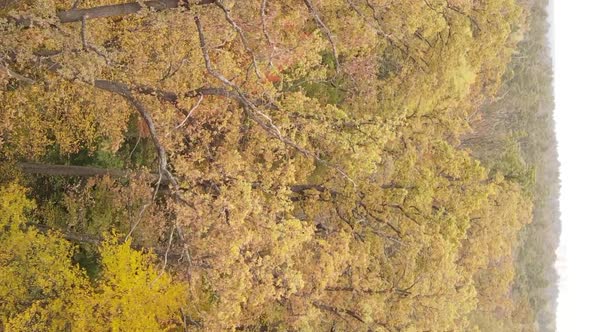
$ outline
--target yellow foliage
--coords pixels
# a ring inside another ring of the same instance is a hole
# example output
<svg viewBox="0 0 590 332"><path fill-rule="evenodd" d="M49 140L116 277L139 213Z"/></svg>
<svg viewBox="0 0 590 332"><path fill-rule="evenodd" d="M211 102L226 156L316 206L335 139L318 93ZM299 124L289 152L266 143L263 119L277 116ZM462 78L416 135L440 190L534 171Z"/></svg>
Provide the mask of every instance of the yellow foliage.
<svg viewBox="0 0 590 332"><path fill-rule="evenodd" d="M16 229L23 225L26 221L25 215L25 211L35 208L35 203L25 197L26 192L25 188L15 183L9 183L9 184L0 188L0 229Z"/></svg>
<svg viewBox="0 0 590 332"><path fill-rule="evenodd" d="M101 256L102 272L100 278L94 288L82 290L74 295L75 299L71 309L73 317L72 329L82 331L146 331L169 330L181 325L180 308L185 305L186 289L183 284L175 284L169 274L162 271L158 271L153 264L153 256L140 253L130 248L130 241L119 244L114 236L102 243L100 251Z"/></svg>
<svg viewBox="0 0 590 332"><path fill-rule="evenodd" d="M518 188L505 179L489 179L488 171L467 152L460 149L460 139L470 128L469 115L495 93L515 45L521 11L515 0L461 1L430 0L222 1L163 10L144 8L135 14L89 19L83 23L60 23L55 13L70 8L69 1L28 1L13 5L15 13L35 17L37 23L23 28L12 19L0 20L2 64L30 79L1 78L0 153L11 159L54 160L49 148L62 157L84 151L108 150L129 166L129 151L118 151L123 143L149 138L159 149L143 165L155 170L167 166L178 180L180 188L167 184L175 200L162 191L152 197L148 177L143 187L108 178L87 180L80 188L68 188L58 204L40 201L42 224L92 235L113 228L126 229L130 221L141 220L135 244L161 247L168 225L176 225L183 236L171 239L193 253L188 286L156 268L155 257L132 249L130 240L120 244L112 235L100 246L99 278L90 281L80 268L70 263L75 248L56 233L42 234L27 226L24 211L35 206L24 198L24 189L15 185L0 190L0 226L10 230L0 235L6 246L0 250L2 272L9 276L1 285L3 325L17 330L25 327L98 331L174 330L185 324L179 310L187 306L191 319L212 331L261 328L282 330L419 331L471 330L469 319L475 311L511 307L507 291L513 278L512 255L516 234L530 216L530 206ZM91 0L80 3L83 8L119 4L125 0ZM144 127L136 138L128 123L133 113ZM153 120L150 135L145 131L147 112ZM111 85L111 92L99 88L97 82ZM169 165L155 164L167 156ZM203 25L197 33L195 18Z"/></svg>
<svg viewBox="0 0 590 332"><path fill-rule="evenodd" d="M101 247L102 274L96 282L91 282L80 268L71 262L75 247L55 232L44 234L24 225L26 218L23 210L33 208L34 204L25 197L25 188L13 183L0 189L0 215L2 219L0 258L0 327L10 331L61 331L70 329L74 331L153 331L170 329L181 325L180 308L185 304L186 288L182 283L176 283L167 272L157 270L154 264L154 256L131 249L129 241L119 245L115 237L110 237Z"/></svg>

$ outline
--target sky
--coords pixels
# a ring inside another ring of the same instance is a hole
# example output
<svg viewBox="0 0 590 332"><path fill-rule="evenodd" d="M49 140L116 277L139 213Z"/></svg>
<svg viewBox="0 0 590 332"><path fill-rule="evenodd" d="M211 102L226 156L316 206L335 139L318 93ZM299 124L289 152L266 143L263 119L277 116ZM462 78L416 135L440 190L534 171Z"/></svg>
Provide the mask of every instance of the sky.
<svg viewBox="0 0 590 332"><path fill-rule="evenodd" d="M590 85L587 81L590 77L590 45L590 0L560 0L555 4L553 21L554 25L554 61L555 79L554 83L556 103L555 115L560 165L561 188L560 201L562 231L556 266L560 275L557 314L557 332L585 332L590 330L590 248L590 190Z"/></svg>

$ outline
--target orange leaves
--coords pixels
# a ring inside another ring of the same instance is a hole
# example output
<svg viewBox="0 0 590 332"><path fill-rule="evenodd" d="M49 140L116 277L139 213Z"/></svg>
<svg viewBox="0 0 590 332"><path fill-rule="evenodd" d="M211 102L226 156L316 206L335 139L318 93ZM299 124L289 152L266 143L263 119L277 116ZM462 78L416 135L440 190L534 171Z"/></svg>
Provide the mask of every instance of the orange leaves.
<svg viewBox="0 0 590 332"><path fill-rule="evenodd" d="M138 117L137 120L138 135L142 138L146 138L150 137L150 134L149 129L147 124L142 118Z"/></svg>
<svg viewBox="0 0 590 332"><path fill-rule="evenodd" d="M267 80L268 81L272 83L276 83L281 81L281 78L278 73L269 71L268 71L266 72L265 73L265 77Z"/></svg>

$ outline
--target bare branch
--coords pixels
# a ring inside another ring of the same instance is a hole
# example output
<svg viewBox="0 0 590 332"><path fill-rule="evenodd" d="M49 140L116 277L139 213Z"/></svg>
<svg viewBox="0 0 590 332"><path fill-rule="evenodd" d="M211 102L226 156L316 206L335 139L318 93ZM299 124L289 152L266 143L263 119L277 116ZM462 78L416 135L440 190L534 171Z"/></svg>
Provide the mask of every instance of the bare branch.
<svg viewBox="0 0 590 332"><path fill-rule="evenodd" d="M275 125L270 117L256 107L255 103L250 100L240 89L237 85L233 83L215 69L213 67L210 59L209 52L200 18L198 14L194 14L194 19L197 29L201 49L206 69L209 74L216 78L224 84L232 89L235 97L239 101L243 108L249 116L269 134L279 140L284 144L293 148L305 156L310 157L317 161L334 169L346 179L352 183L356 188L356 183L339 167L324 160L312 152L300 146L287 137L283 136L279 128Z"/></svg>
<svg viewBox="0 0 590 332"><path fill-rule="evenodd" d="M176 227L174 225L171 227L171 231L169 236L168 243L166 250L164 254L164 260L163 265L161 271L155 279L154 281L159 279L164 273L166 269L168 261L168 257L172 243Z"/></svg>
<svg viewBox="0 0 590 332"><path fill-rule="evenodd" d="M338 308L332 307L316 301L312 302L312 305L317 308L331 313L335 315L339 318L343 320L348 326L350 329L350 323L347 318L343 316Z"/></svg>
<svg viewBox="0 0 590 332"><path fill-rule="evenodd" d="M137 13L143 9L146 8L152 11L162 11L168 9L178 8L187 5L187 0L152 0L148 1L139 1L112 5L98 6L96 7L77 9L78 0L71 9L57 12L57 17L60 23L70 23L83 21L82 20L85 15L87 19L93 19L106 18L120 16L124 16ZM21 27L30 27L39 23L30 17L22 16L12 16L7 18ZM215 0L200 0L194 5L206 5L213 4Z"/></svg>
<svg viewBox="0 0 590 332"><path fill-rule="evenodd" d="M0 70L1 70L5 71L7 75L18 80L27 84L34 84L36 81L30 78L24 76L12 70L8 67L4 65L0 62Z"/></svg>
<svg viewBox="0 0 590 332"><path fill-rule="evenodd" d="M127 171L116 169L109 169L87 166L61 165L52 165L28 162L21 162L16 165L23 170L23 172L30 174L37 174L53 176L74 176L87 177L105 175L120 177L125 177L129 175Z"/></svg>
<svg viewBox="0 0 590 332"><path fill-rule="evenodd" d="M138 147L142 137L140 136L142 135L138 135L138 136L137 140L128 157L127 160L130 160L134 153L137 148Z"/></svg>
<svg viewBox="0 0 590 332"><path fill-rule="evenodd" d="M117 177L128 177L130 173L126 170L88 166L60 165L36 163L32 162L21 162L16 164L24 172L28 174L35 174L51 176L72 176L87 177L107 175ZM304 194L309 190L314 190L322 193L327 192L333 197L343 195L343 193L327 187L321 184L291 184L288 189L295 194ZM398 185L394 187L390 184L386 184L379 187L384 190L389 190L393 188L402 188L411 189L414 187L404 187ZM204 187L217 186L217 184L205 181L197 184ZM159 179L159 174L155 173L151 173L151 180L155 182ZM260 183L254 182L251 187L255 189L260 187ZM163 177L160 185L168 185L167 180ZM399 208L399 205L393 206Z"/></svg>
<svg viewBox="0 0 590 332"><path fill-rule="evenodd" d="M154 0L152 1L133 2L114 5L109 5L80 9L74 8L70 10L58 12L57 15L61 23L68 23L81 21L84 16L88 19L105 18L115 16L123 16L139 12L143 8L147 8L154 11L161 11L167 9L175 8L179 7L186 2L182 0ZM202 0L197 3L197 5L205 5L214 3L214 0Z"/></svg>
<svg viewBox="0 0 590 332"><path fill-rule="evenodd" d="M439 11L436 10L433 5L428 2L428 0L423 0L423 1L426 5L428 7L433 11L434 11L442 15L443 13Z"/></svg>
<svg viewBox="0 0 590 332"><path fill-rule="evenodd" d="M176 180L174 178L167 169L168 165L167 154L165 149L159 139L154 122L150 114L142 103L132 95L131 90L124 84L112 81L104 80L96 80L92 85L102 90L108 91L119 95L126 99L138 112L146 124L148 128L151 138L156 148L159 162L159 168L173 185L177 186Z"/></svg>
<svg viewBox="0 0 590 332"><path fill-rule="evenodd" d="M91 244L96 246L100 245L103 240L102 238L90 235L75 232L71 231L66 231L59 229L52 228L46 225L38 224L26 224L30 227L32 227L43 233L53 232L57 232L61 235L67 240L73 242L80 243L84 243ZM169 259L175 259L180 257L180 253L171 251L168 247L165 251L164 249L155 247L157 248L153 248L155 254L161 258L167 255ZM135 244L131 244L131 247L136 250L143 250L143 247Z"/></svg>
<svg viewBox="0 0 590 332"><path fill-rule="evenodd" d="M310 0L303 0L309 11L313 17L316 23L320 28L328 40L331 45L333 55L335 59L336 70L337 74L340 70L340 65L338 57L338 54L335 42L332 34L330 30L324 23L319 16L318 12L313 5Z"/></svg>
<svg viewBox="0 0 590 332"><path fill-rule="evenodd" d="M144 213L145 213L146 209L151 205L151 200L143 205L140 211L136 221L133 225L128 233L125 238L125 241L127 241L134 231L141 221Z"/></svg>
<svg viewBox="0 0 590 332"><path fill-rule="evenodd" d="M405 55L407 55L407 51L400 47L390 34L385 32L379 24L377 20L375 9L367 0L367 6L372 10L373 14L373 20L376 22L371 22L360 10L351 0L347 0L348 4L353 10L365 23L373 29L378 36L380 36L388 41L390 45L400 50Z"/></svg>
<svg viewBox="0 0 590 332"><path fill-rule="evenodd" d="M262 0L261 6L260 8L260 12L262 24L262 30L267 42L272 48L271 53L269 56L269 64L272 68L273 66L272 60L276 49L275 44L271 39L268 29L266 19L266 8L267 0Z"/></svg>
<svg viewBox="0 0 590 332"><path fill-rule="evenodd" d="M156 130L154 122L150 114L142 103L137 99L133 95L128 87L122 83L104 80L96 80L93 85L100 89L118 94L124 98L138 111L148 127L152 141L156 149L159 165L159 171L167 180L173 192L174 197L179 201L182 201L178 191L179 187L178 181L176 179L168 169L168 162L166 150L160 141ZM190 265L192 265L191 254L180 227L175 223L176 230L184 247L184 256L185 254Z"/></svg>
<svg viewBox="0 0 590 332"><path fill-rule="evenodd" d="M81 26L81 36L83 47L84 50L86 51L88 47L87 45L86 32L86 17L88 16L84 16L82 17Z"/></svg>
<svg viewBox="0 0 590 332"><path fill-rule="evenodd" d="M127 89L126 93L121 95L124 97L133 105L140 114L147 125L153 142L156 148L159 162L159 172L165 176L172 188L174 196L180 201L179 192L178 194L179 185L176 179L168 169L168 165L167 154L165 149L159 140L153 120L141 102L138 101ZM180 227L175 225L178 235L184 246L184 253L190 265L192 265L191 254Z"/></svg>
<svg viewBox="0 0 590 332"><path fill-rule="evenodd" d="M406 57L416 64L421 71L425 71L422 64L417 60L415 56L410 53L410 46L402 40L398 38L396 38L394 34L386 33L379 23L380 19L377 15L375 7L371 4L369 0L366 0L366 6L371 10L372 14L373 22L370 21L353 2L352 0L347 0L347 2L356 14L369 26L374 30L377 35L381 37L386 39L389 44L393 47L397 49ZM426 67L428 67L428 65L423 59L419 58L423 62ZM402 48L400 44L404 46Z"/></svg>
<svg viewBox="0 0 590 332"><path fill-rule="evenodd" d="M174 128L177 129L181 127L185 124L192 114L194 110L196 110L199 106L203 99L204 98L202 94L201 94L199 99L197 103L194 107L192 107L185 119L178 125Z"/></svg>
<svg viewBox="0 0 590 332"><path fill-rule="evenodd" d="M175 75L182 67L187 61L187 55L182 59L176 68L174 68L172 67L172 63L170 63L166 72L163 76L159 81L161 82Z"/></svg>
<svg viewBox="0 0 590 332"><path fill-rule="evenodd" d="M477 32L481 31L481 30L478 23L476 19L464 12L458 7L450 4L447 0L447 8L469 19L471 23L477 30Z"/></svg>
<svg viewBox="0 0 590 332"><path fill-rule="evenodd" d="M352 310L339 308L318 302L319 301L314 301L312 304L317 308L331 312L341 317L341 314L344 313L353 318L361 323L365 324L364 320L360 314Z"/></svg>
<svg viewBox="0 0 590 332"><path fill-rule="evenodd" d="M83 1L81 0L75 0L73 4L72 5L71 9L76 9L81 2Z"/></svg>
<svg viewBox="0 0 590 332"><path fill-rule="evenodd" d="M106 63L110 66L112 62L108 56L97 47L92 44L88 42L87 25L87 16L83 16L81 22L81 28L80 35L82 42L83 49L84 51L88 51L88 50L92 51L104 59Z"/></svg>
<svg viewBox="0 0 590 332"><path fill-rule="evenodd" d="M145 85L140 85L129 88L138 93L146 95L151 95L170 103L175 104L178 102L179 97L175 93L168 91L161 90Z"/></svg>
<svg viewBox="0 0 590 332"><path fill-rule="evenodd" d="M251 58L252 63L256 74L259 79L263 79L258 68L257 62L254 53L250 47L249 47L242 28L236 23L231 16L229 9L222 4L219 0L215 0L215 5L221 9L224 13L226 21L232 25L233 29L237 32L240 38L242 45Z"/></svg>

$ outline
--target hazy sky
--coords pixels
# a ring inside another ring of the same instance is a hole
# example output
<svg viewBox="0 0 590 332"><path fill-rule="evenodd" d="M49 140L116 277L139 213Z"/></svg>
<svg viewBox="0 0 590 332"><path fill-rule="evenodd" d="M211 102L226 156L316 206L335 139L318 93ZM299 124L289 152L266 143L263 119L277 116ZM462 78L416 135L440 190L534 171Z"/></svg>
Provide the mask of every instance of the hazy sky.
<svg viewBox="0 0 590 332"><path fill-rule="evenodd" d="M554 13L554 49L556 109L555 113L561 176L561 194L560 198L562 229L561 242L558 251L557 268L560 274L557 320L557 332L583 331L590 331L590 275L589 271L590 257L590 214L587 210L590 206L590 86L590 72L588 64L590 60L589 44L590 20L590 0L561 0L555 4Z"/></svg>

